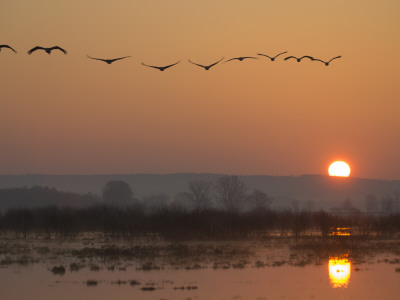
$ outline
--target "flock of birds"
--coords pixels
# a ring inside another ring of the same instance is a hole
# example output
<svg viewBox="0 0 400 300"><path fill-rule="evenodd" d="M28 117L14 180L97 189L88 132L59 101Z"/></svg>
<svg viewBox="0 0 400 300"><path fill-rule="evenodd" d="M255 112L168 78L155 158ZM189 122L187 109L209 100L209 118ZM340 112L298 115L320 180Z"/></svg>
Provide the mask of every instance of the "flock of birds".
<svg viewBox="0 0 400 300"><path fill-rule="evenodd" d="M288 56L284 58L285 61L293 59L300 63L304 59L308 59L312 61L317 61L322 63L328 66L332 61L336 59L341 58L341 56L334 57L327 61L312 57L313 56L305 55L300 57ZM26 52L30 55L34 52L40 50L44 51L50 55L53 50L59 50L65 54L69 53L66 50L58 46L49 47L49 48L37 46ZM126 56L117 58L109 59L97 58L87 55L88 58L105 62L105 63L110 64L116 61L131 57L132 56ZM163 71L180 63L180 61L169 65L163 66L159 66L149 65L142 62L142 65L148 67L157 69ZM221 59L209 65L204 65L193 62L190 60L187 61L192 64L208 70L222 61L224 58L223 56ZM242 61L246 59L258 59L258 57L248 56L244 56L238 57L231 58L223 62L225 63L236 60L238 61ZM268 59L273 62L278 57L282 55L287 53L287 50L274 56L270 56L262 53L257 53L258 56L262 56ZM16 54L18 52L9 45L0 45L0 53L3 48L12 50Z"/></svg>

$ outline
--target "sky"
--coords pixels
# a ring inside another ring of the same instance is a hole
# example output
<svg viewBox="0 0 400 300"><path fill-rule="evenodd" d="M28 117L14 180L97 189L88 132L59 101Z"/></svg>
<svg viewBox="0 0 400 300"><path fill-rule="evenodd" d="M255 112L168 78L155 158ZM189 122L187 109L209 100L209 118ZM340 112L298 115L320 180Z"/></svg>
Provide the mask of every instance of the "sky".
<svg viewBox="0 0 400 300"><path fill-rule="evenodd" d="M83 0L0 0L0 44L8 44L18 50L17 54L5 49L0 52L0 174L104 174L193 172L247 175L278 175L327 174L329 164L337 159L349 162L354 177L384 179L400 179L400 87L398 80L400 61L399 11L400 1L396 0L219 0L140 0ZM326 60L338 55L342 56L327 67L320 62L283 60L288 55L309 55ZM187 59L205 65L239 56L256 56L260 59L220 63L208 71L188 63ZM56 45L66 49L69 54L54 51L51 55L38 51L28 56L26 52L34 46L52 47ZM163 66L181 60L179 64L163 72L144 66L140 63ZM132 57L111 64L89 59L87 55L100 58ZM255 54L262 53L273 55L283 51L289 52L272 62Z"/></svg>

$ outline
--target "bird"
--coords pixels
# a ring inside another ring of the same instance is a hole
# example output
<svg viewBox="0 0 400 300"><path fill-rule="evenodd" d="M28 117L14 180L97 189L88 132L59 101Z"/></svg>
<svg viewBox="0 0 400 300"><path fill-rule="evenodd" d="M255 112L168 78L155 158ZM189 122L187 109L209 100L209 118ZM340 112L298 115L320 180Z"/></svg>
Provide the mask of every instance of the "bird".
<svg viewBox="0 0 400 300"><path fill-rule="evenodd" d="M68 52L62 48L58 46L54 46L49 48L41 47L42 46L37 46L31 49L27 52L29 55L35 51L38 50L43 50L50 55L50 54L52 50L59 50L63 52L65 54L69 53Z"/></svg>
<svg viewBox="0 0 400 300"><path fill-rule="evenodd" d="M295 57L296 56L291 56L287 57L284 59L285 61L289 59L293 58L297 60L297 62L299 62L304 58L309 58L310 60L314 60L314 58L310 56L306 55L304 56L303 56L299 58Z"/></svg>
<svg viewBox="0 0 400 300"><path fill-rule="evenodd" d="M98 60L108 63L106 64L110 64L118 60L124 59L132 56L127 56L118 58L110 59L104 59L91 57L88 55L86 56L89 58L94 60Z"/></svg>
<svg viewBox="0 0 400 300"><path fill-rule="evenodd" d="M283 51L285 52L282 52L272 57L265 54L259 53L257 53L257 55L264 56L268 58L272 61L273 61L279 56L283 54L287 53L287 51Z"/></svg>
<svg viewBox="0 0 400 300"><path fill-rule="evenodd" d="M243 61L245 59L259 59L255 57L234 57L236 58L232 58L224 62L224 63L235 60Z"/></svg>
<svg viewBox="0 0 400 300"><path fill-rule="evenodd" d="M153 68L158 69L161 71L167 70L166 69L171 67L181 62L179 61L175 63L170 65L164 66L156 66L148 65L142 62L141 64L145 66Z"/></svg>
<svg viewBox="0 0 400 300"><path fill-rule="evenodd" d="M320 59L315 59L314 57L313 61L319 61L323 63L327 66L329 66L329 64L332 60L336 59L341 58L341 56L337 56L332 58L328 61L324 61Z"/></svg>
<svg viewBox="0 0 400 300"><path fill-rule="evenodd" d="M210 65L206 66L192 62L193 61L189 60L187 61L189 62L200 67L204 68L205 70L209 70L210 68L214 66L220 62L225 58L223 56L220 60Z"/></svg>
<svg viewBox="0 0 400 300"><path fill-rule="evenodd" d="M17 51L10 46L8 45L0 45L0 53L3 47L4 48L8 48L12 50L13 51L15 52L13 53L17 53Z"/></svg>

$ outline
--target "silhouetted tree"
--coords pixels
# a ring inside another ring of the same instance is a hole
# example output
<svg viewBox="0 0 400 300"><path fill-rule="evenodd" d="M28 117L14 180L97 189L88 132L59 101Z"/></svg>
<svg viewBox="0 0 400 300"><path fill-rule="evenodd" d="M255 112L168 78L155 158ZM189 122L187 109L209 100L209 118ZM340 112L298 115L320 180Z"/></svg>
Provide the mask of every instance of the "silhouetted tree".
<svg viewBox="0 0 400 300"><path fill-rule="evenodd" d="M216 191L217 200L230 212L239 212L242 207L244 199L245 199L246 195L247 188L245 184L236 176L223 176L218 179L215 187Z"/></svg>
<svg viewBox="0 0 400 300"><path fill-rule="evenodd" d="M272 201L270 197L264 192L260 190L256 189L254 189L252 193L251 193L247 196L247 200L249 207L250 211L263 211L268 210L270 209L270 205Z"/></svg>
<svg viewBox="0 0 400 300"><path fill-rule="evenodd" d="M132 204L134 199L133 197L133 193L130 186L126 182L122 181L111 181L107 182L103 189L102 194L104 201L108 204L118 206L125 206L129 204Z"/></svg>
<svg viewBox="0 0 400 300"><path fill-rule="evenodd" d="M161 194L146 196L142 198L142 204L146 212L151 213L166 209L168 207L169 201L169 197L167 194L159 193Z"/></svg>
<svg viewBox="0 0 400 300"><path fill-rule="evenodd" d="M192 200L194 204L194 208L198 211L210 207L211 199L211 193L212 183L208 181L198 180L196 181L189 181L188 186L189 184L189 189L192 196Z"/></svg>

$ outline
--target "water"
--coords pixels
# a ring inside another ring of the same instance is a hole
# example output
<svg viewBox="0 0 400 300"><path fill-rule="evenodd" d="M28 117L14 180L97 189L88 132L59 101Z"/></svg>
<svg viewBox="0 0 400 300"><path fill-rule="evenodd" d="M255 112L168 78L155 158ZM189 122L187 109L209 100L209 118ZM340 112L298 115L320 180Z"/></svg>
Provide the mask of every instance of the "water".
<svg viewBox="0 0 400 300"><path fill-rule="evenodd" d="M244 242L194 243L176 246L151 243L151 247L147 248L151 255L133 259L116 251L102 255L75 253L72 249L82 249L88 245L76 241L61 244L57 242L20 242L9 247L2 243L0 275L0 299L60 299L145 299L256 299L381 299L390 300L399 299L400 287L400 263L398 250L386 246L384 251L375 251L373 255L368 250L363 254L346 251L327 256L307 251L293 250L291 242ZM52 267L65 265L65 274L53 274ZM69 267L71 263L78 263L82 268L77 271L71 271ZM133 244L121 242L115 249L127 247ZM94 244L90 247L101 249L105 247L104 243ZM206 254L202 255L194 250L188 255L188 249L196 249ZM166 252L171 246L176 258Z"/></svg>

